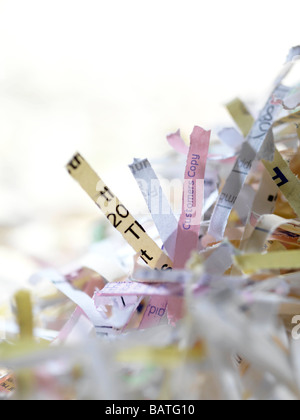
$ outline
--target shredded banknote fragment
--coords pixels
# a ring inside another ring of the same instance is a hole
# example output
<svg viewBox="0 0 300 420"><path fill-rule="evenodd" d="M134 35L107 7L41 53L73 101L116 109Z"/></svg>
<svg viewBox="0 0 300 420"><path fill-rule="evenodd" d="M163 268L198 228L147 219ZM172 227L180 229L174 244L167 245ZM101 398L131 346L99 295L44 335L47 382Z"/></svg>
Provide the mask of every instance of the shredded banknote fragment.
<svg viewBox="0 0 300 420"><path fill-rule="evenodd" d="M232 119L232 127L223 127L216 137L210 129L196 125L191 131L190 142L182 138L179 130L167 136L171 154L162 158L167 176L145 157L133 160L128 169L132 175L132 184L137 184L149 212L146 217L133 214L132 206L119 200L108 183L100 177L80 153L75 153L67 165L67 171L93 201L112 230L83 256L66 267L47 267L33 274L29 280L29 289L15 292L10 304L0 305L0 397L6 399L185 400L265 400L300 400L300 108L300 84L289 84L287 75L299 72L300 47L293 47L261 106L249 108L239 97L225 105ZM225 144L226 154L219 154L217 144ZM79 189L79 200L86 199Z"/></svg>

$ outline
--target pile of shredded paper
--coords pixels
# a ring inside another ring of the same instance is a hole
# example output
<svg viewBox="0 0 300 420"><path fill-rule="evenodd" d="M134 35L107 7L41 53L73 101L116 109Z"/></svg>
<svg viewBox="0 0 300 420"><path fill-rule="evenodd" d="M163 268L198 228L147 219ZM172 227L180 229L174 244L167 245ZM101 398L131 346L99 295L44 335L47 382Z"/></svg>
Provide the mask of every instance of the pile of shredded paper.
<svg viewBox="0 0 300 420"><path fill-rule="evenodd" d="M22 289L0 307L0 395L2 399L191 400L207 399L280 400L300 398L300 206L300 127L300 85L287 83L300 57L300 47L293 47L286 62L262 104L245 104L238 98L225 105L233 120L232 127L221 128L214 139L210 131L195 125L188 145L178 132L169 135L170 154L160 160L159 175L147 159L135 159L129 167L149 210L147 217L134 216L107 185L80 154L76 153L67 165L68 174L79 184L78 199L92 199L106 218L105 222L113 227L110 234L92 246L87 254L65 267L50 267L31 275L28 289Z"/></svg>

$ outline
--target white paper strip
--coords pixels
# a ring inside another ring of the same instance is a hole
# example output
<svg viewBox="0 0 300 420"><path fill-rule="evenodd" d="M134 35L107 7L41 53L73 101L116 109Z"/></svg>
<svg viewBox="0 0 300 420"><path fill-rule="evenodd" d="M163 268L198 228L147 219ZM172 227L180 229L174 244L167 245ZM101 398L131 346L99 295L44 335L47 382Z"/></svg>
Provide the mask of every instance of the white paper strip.
<svg viewBox="0 0 300 420"><path fill-rule="evenodd" d="M289 91L289 88L279 85L271 95L254 124L242 147L242 149L232 171L227 179L224 187L220 195L212 216L208 233L218 240L223 238L228 219L239 194L252 167L253 163L261 149L274 121L281 107L280 105L272 105L272 98L274 93L277 97L283 99ZM264 152L264 159L266 157Z"/></svg>
<svg viewBox="0 0 300 420"><path fill-rule="evenodd" d="M165 248L172 261L174 257L178 222L171 208L170 204L162 190L159 180L151 165L147 159L139 160L140 159L135 159L133 164L129 165L129 167L135 179L138 184L158 231Z"/></svg>

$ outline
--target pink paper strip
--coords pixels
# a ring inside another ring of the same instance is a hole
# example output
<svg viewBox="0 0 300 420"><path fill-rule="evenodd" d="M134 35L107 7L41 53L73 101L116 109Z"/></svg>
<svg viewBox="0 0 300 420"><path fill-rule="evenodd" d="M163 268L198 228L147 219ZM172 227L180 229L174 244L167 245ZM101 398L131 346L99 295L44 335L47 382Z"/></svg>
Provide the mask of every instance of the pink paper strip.
<svg viewBox="0 0 300 420"><path fill-rule="evenodd" d="M184 299L181 297L170 297L168 300L168 312L167 310L168 319L169 323L174 326L179 320L183 318L184 314Z"/></svg>
<svg viewBox="0 0 300 420"><path fill-rule="evenodd" d="M182 154L187 155L189 150L188 146L185 143L181 136L180 131L179 129L176 133L171 134L167 136L167 140L171 147L173 147L175 151Z"/></svg>
<svg viewBox="0 0 300 420"><path fill-rule="evenodd" d="M210 137L211 132L203 129L201 127L195 126L190 138L190 144L185 173L182 211L178 226L174 263L174 268L183 269L190 256L192 251L197 249L201 222L204 197L204 183L205 171L208 153Z"/></svg>
<svg viewBox="0 0 300 420"><path fill-rule="evenodd" d="M175 133L170 134L167 136L167 140L171 147L177 152L186 156L187 156L189 152L189 148L181 137L180 130L179 130ZM234 155L226 156L218 154L208 154L207 159L210 160L214 161L218 161L222 163L234 163L238 156Z"/></svg>
<svg viewBox="0 0 300 420"><path fill-rule="evenodd" d="M124 308L131 303L130 299L134 301L138 299L138 296L151 296L150 300L147 307L142 320L139 326L139 329L143 329L158 326L165 314L170 296L182 296L183 292L182 285L173 283L167 284L161 284L151 285L135 282L122 282L118 283L109 283L100 291L96 292L94 296L94 302L97 309L101 304L104 305L109 303L109 299L116 297L120 297L120 310L124 304Z"/></svg>
<svg viewBox="0 0 300 420"><path fill-rule="evenodd" d="M155 297L150 299L149 303L145 312L142 320L140 324L139 329L144 329L152 327L159 325L165 314L168 303L168 299L164 297L155 296Z"/></svg>
<svg viewBox="0 0 300 420"><path fill-rule="evenodd" d="M132 297L141 296L152 296L167 297L171 295L178 295L182 294L182 286L179 284L165 284L149 285L144 283L134 282L120 282L116 283L109 283L100 291L96 291L94 295L94 300L97 308L99 299L107 297L122 296L127 297L134 296Z"/></svg>

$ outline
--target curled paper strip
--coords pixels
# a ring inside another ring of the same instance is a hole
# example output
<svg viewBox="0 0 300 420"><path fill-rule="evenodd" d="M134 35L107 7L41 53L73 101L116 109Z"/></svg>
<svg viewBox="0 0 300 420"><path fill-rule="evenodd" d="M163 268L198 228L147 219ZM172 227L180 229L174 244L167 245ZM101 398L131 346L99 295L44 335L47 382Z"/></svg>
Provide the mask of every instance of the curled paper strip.
<svg viewBox="0 0 300 420"><path fill-rule="evenodd" d="M134 312L140 304L142 299L146 296L152 297L151 298L144 311L143 317L139 325L141 329L152 327L158 325L166 314L168 301L165 297L174 296L182 296L182 288L178 284L150 285L138 283L125 282L127 283L114 283L109 284L101 291L95 293L94 298L95 306L100 313L107 313L107 307L111 307L114 312L120 314L121 317L127 321L121 326L124 328L129 320L123 314L124 312L133 315Z"/></svg>
<svg viewBox="0 0 300 420"><path fill-rule="evenodd" d="M172 147L179 153L185 155L187 155L189 151L189 148L185 143L181 136L180 131L179 129L176 133L169 134L167 137L167 140L171 147Z"/></svg>
<svg viewBox="0 0 300 420"><path fill-rule="evenodd" d="M300 106L300 93L299 91L291 95L284 100L274 98L273 103L277 105L278 104L282 106L285 110L293 110Z"/></svg>
<svg viewBox="0 0 300 420"><path fill-rule="evenodd" d="M112 326L104 321L99 312L95 308L92 299L85 293L73 287L67 279L58 272L52 269L44 270L36 274L32 281L36 281L40 278L44 278L49 279L58 290L66 296L79 307L86 316L92 323L96 329L99 333L103 332L106 328Z"/></svg>

